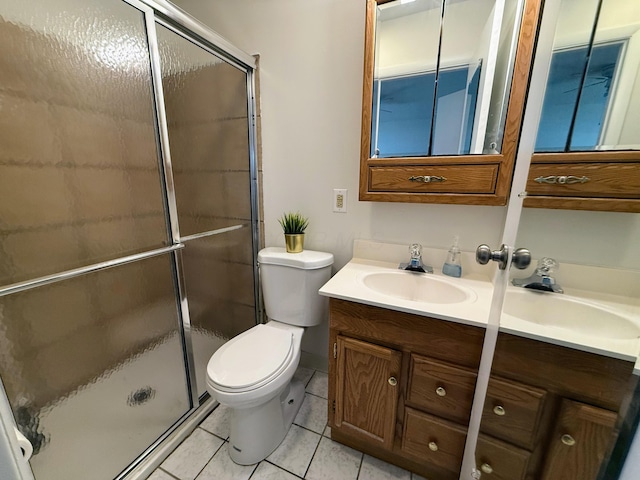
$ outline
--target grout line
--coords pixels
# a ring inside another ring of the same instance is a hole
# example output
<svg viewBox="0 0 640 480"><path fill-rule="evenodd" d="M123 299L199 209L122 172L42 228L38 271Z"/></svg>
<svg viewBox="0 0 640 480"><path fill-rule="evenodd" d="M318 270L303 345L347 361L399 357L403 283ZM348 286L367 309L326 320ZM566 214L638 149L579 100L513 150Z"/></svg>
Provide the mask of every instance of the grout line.
<svg viewBox="0 0 640 480"><path fill-rule="evenodd" d="M319 447L319 446L322 441L323 437L324 436L320 435L320 438L315 448L312 456L308 466L307 467L304 474L303 478L306 478L306 476L312 464ZM305 427L300 427L303 428Z"/></svg>
<svg viewBox="0 0 640 480"><path fill-rule="evenodd" d="M317 394L312 393L305 390L305 394L306 393L315 397L323 399L323 400L328 401L328 398L323 397Z"/></svg>
<svg viewBox="0 0 640 480"><path fill-rule="evenodd" d="M197 480L198 477L211 462L215 456L222 448L225 445L226 441L222 441L224 442L217 448L213 454L205 464L201 470L197 473L194 480Z"/></svg>
<svg viewBox="0 0 640 480"><path fill-rule="evenodd" d="M358 471L356 478L356 480L358 480L360 479L360 475L362 466L364 459L364 455L366 455L362 452L361 452L362 454L359 466Z"/></svg>
<svg viewBox="0 0 640 480"><path fill-rule="evenodd" d="M160 467L159 467L155 470L160 470L164 473L171 477L172 478L178 480L182 480L177 477L169 472L165 470Z"/></svg>
<svg viewBox="0 0 640 480"><path fill-rule="evenodd" d="M270 464L277 468L286 472L292 475L297 478L304 478L290 471L285 468L265 459L263 462L259 462L261 463L265 462Z"/></svg>

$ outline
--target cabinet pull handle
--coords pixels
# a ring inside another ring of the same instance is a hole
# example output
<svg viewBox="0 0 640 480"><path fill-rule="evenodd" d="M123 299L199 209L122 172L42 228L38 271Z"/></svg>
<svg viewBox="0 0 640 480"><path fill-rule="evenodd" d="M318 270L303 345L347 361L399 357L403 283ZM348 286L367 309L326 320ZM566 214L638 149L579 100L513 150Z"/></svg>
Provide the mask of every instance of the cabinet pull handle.
<svg viewBox="0 0 640 480"><path fill-rule="evenodd" d="M428 447L431 451L435 452L438 451L438 446L436 442L431 441L430 443L429 441Z"/></svg>
<svg viewBox="0 0 640 480"><path fill-rule="evenodd" d="M564 434L563 436L562 434L561 440L564 445L570 446L574 446L576 443L575 439L570 435L568 434Z"/></svg>
<svg viewBox="0 0 640 480"><path fill-rule="evenodd" d="M591 180L590 178L585 176L579 177L571 175L566 176L564 175L560 176L552 175L550 176L541 176L535 179L534 181L541 184L553 184L568 185L580 183L585 183Z"/></svg>
<svg viewBox="0 0 640 480"><path fill-rule="evenodd" d="M446 391L444 387L440 386L438 387L437 387L435 391L438 396L442 397L446 396Z"/></svg>
<svg viewBox="0 0 640 480"><path fill-rule="evenodd" d="M442 176L435 176L426 175L422 176L411 176L408 180L414 182L427 183L444 182L447 180L446 177Z"/></svg>
<svg viewBox="0 0 640 480"><path fill-rule="evenodd" d="M397 384L397 379L395 377L391 376L388 380L388 383L392 386L396 386Z"/></svg>
<svg viewBox="0 0 640 480"><path fill-rule="evenodd" d="M503 406L499 405L498 405L493 408L494 415L495 414L499 416L503 416L507 413L506 412Z"/></svg>
<svg viewBox="0 0 640 480"><path fill-rule="evenodd" d="M483 473L490 474L493 472L493 468L487 463L483 463L480 468Z"/></svg>

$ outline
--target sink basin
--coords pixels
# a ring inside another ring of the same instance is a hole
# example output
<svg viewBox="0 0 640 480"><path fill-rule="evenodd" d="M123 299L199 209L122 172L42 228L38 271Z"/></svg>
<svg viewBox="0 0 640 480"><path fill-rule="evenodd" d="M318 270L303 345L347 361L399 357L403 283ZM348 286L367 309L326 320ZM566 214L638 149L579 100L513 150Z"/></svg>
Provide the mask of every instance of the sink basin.
<svg viewBox="0 0 640 480"><path fill-rule="evenodd" d="M629 317L603 306L583 301L577 298L558 294L539 292L522 289L508 290L503 308L503 313L534 324L556 327L572 330L573 332L585 335L611 339L634 339L640 337L640 326Z"/></svg>
<svg viewBox="0 0 640 480"><path fill-rule="evenodd" d="M476 295L472 290L449 282L439 277L429 274L414 273L401 271L377 272L367 274L362 277L363 284L368 288L380 294L392 297L397 299L438 304L446 304L459 303L476 300Z"/></svg>

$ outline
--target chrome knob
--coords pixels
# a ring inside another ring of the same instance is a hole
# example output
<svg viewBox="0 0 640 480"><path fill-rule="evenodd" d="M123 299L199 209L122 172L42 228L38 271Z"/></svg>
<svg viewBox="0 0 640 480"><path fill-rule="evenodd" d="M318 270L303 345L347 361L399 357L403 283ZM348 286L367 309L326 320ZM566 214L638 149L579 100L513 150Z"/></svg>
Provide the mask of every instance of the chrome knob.
<svg viewBox="0 0 640 480"><path fill-rule="evenodd" d="M528 249L524 248L519 248L513 253L512 258L512 266L518 269L525 269L530 265L531 261L531 253Z"/></svg>
<svg viewBox="0 0 640 480"><path fill-rule="evenodd" d="M503 416L507 413L506 412L503 406L499 405L493 408L493 412L498 416Z"/></svg>
<svg viewBox="0 0 640 480"><path fill-rule="evenodd" d="M508 250L507 246L502 244L500 250L492 251L490 247L485 244L481 244L483 245L478 246L476 252L476 261L482 265L486 265L490 261L495 261L499 263L499 268L502 270L506 269Z"/></svg>
<svg viewBox="0 0 640 480"><path fill-rule="evenodd" d="M444 387L440 386L438 387L437 387L435 391L438 396L442 397L446 396L446 391Z"/></svg>
<svg viewBox="0 0 640 480"><path fill-rule="evenodd" d="M489 464L485 463L483 464L482 464L480 468L483 473L490 474L493 472L493 469Z"/></svg>
<svg viewBox="0 0 640 480"><path fill-rule="evenodd" d="M393 376L388 379L388 383L392 386L396 386L397 384L397 379Z"/></svg>
<svg viewBox="0 0 640 480"><path fill-rule="evenodd" d="M574 446L576 443L575 439L570 435L568 434L564 434L563 436L562 434L561 440L564 445L570 446Z"/></svg>
<svg viewBox="0 0 640 480"><path fill-rule="evenodd" d="M508 248L505 244L501 245L500 250L492 251L488 245L484 244L478 246L476 252L476 260L479 264L484 265L491 261L496 261L499 265L499 269L504 270L506 269L508 258ZM524 248L519 248L512 253L512 265L518 269L524 269L528 267L531 261L531 254L529 250Z"/></svg>
<svg viewBox="0 0 640 480"><path fill-rule="evenodd" d="M431 451L435 452L438 451L438 447L437 443L432 441L433 442L429 442L428 447Z"/></svg>

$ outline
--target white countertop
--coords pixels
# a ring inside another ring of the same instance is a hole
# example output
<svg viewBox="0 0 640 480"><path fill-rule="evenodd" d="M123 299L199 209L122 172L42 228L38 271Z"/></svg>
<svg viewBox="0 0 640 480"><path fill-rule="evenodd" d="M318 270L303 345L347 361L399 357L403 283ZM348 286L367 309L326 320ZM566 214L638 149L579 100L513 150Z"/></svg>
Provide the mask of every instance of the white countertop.
<svg viewBox="0 0 640 480"><path fill-rule="evenodd" d="M475 297L462 303L430 303L407 300L381 294L366 287L362 280L365 275L383 271L398 272L398 264L366 259L354 258L326 283L319 291L321 295L424 316L476 326L486 327L488 319L493 289L492 283L487 278L477 274L473 274L460 278L445 277L448 282L459 285L476 293ZM441 271L434 269L434 275L443 277ZM407 275L417 275L408 271ZM416 274L420 275L433 275L431 274Z"/></svg>
<svg viewBox="0 0 640 480"><path fill-rule="evenodd" d="M429 303L422 301L413 301L379 293L365 286L363 279L366 275L378 272L398 272L398 263L362 258L354 258L331 278L319 291L321 295L393 310L481 327L487 327L493 292L493 286L489 278L475 271L456 278L444 276L436 267L433 274L438 279L476 293L470 299L460 303ZM629 361L636 362L634 373L640 375L640 362L638 358L640 350L640 338L624 339L612 339L594 335L582 334L572 329L533 323L503 313L500 320L500 331L558 345ZM635 322L640 323L640 309L637 300L613 295L598 295L594 302L593 294L575 289L565 289L565 295L585 302L589 301L616 311ZM547 295L532 291L532 295ZM508 287L511 289L522 290L517 287ZM408 276L416 274L407 272Z"/></svg>

